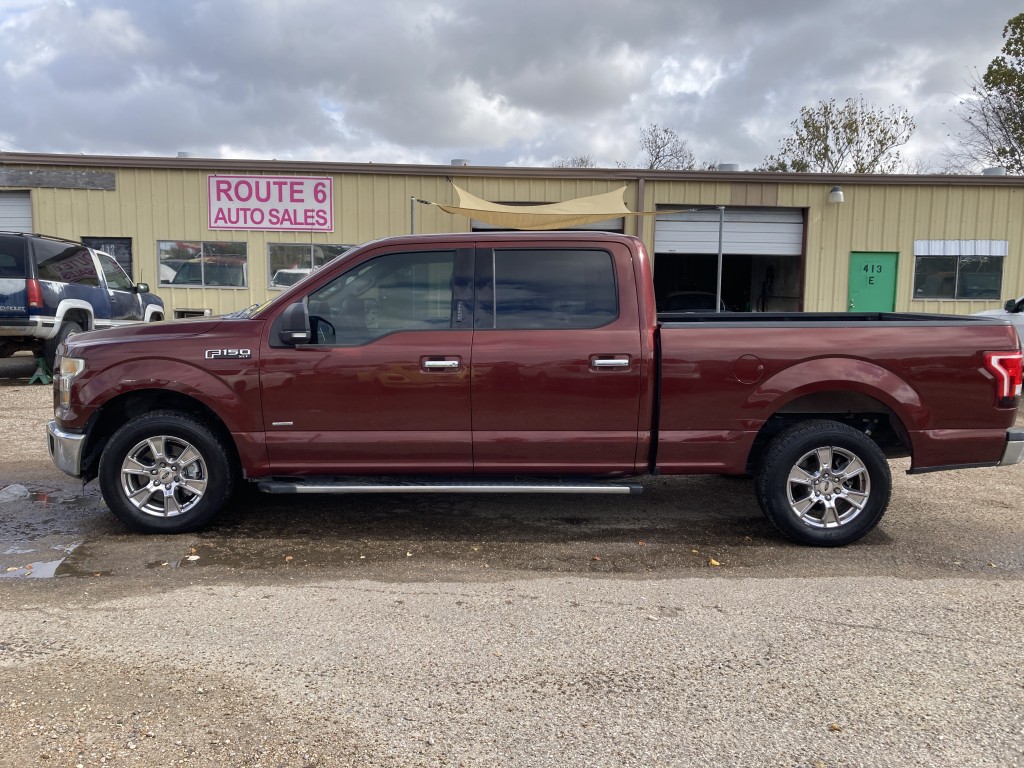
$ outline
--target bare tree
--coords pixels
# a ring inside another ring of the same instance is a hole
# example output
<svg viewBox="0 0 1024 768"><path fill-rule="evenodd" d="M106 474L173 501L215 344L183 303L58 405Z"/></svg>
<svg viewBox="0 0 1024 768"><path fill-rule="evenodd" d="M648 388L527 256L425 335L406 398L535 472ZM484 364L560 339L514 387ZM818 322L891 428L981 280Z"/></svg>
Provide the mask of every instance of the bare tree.
<svg viewBox="0 0 1024 768"><path fill-rule="evenodd" d="M646 156L646 168L651 169L678 170L687 170L694 169L697 165L695 157L685 140L679 137L673 129L660 127L657 123L653 123L649 126L641 130L640 141L640 147Z"/></svg>
<svg viewBox="0 0 1024 768"><path fill-rule="evenodd" d="M887 110L874 107L861 97L848 99L841 106L833 99L820 101L816 106L800 108L800 117L791 124L794 133L780 142L779 152L767 158L758 170L777 171L847 173L890 173L900 169L901 159L897 148L907 143L916 127L915 121L905 109L891 105Z"/></svg>
<svg viewBox="0 0 1024 768"><path fill-rule="evenodd" d="M949 154L950 163L962 171L971 172L984 165L1002 165L1011 173L1024 174L1024 12L1010 19L1004 28L1002 54L993 59L983 76L974 75L971 81L971 95L954 108L954 112L963 122L963 130L956 135L957 145Z"/></svg>
<svg viewBox="0 0 1024 768"><path fill-rule="evenodd" d="M562 157L554 162L553 167L562 168L594 168L598 167L596 162L590 154L580 154L569 157Z"/></svg>

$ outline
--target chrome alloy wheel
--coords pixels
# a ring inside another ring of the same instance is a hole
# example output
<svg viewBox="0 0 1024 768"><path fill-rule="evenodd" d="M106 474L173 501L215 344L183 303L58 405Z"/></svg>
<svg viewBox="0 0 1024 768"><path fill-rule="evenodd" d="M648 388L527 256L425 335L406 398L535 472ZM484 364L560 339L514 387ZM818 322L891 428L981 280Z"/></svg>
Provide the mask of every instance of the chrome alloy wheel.
<svg viewBox="0 0 1024 768"><path fill-rule="evenodd" d="M798 459L790 471L786 488L788 501L793 513L800 522L811 527L825 529L843 526L851 522L863 511L869 500L871 489L870 475L864 463L857 455L846 449L834 446L823 446L808 452Z"/></svg>
<svg viewBox="0 0 1024 768"><path fill-rule="evenodd" d="M194 446L182 438L166 435L157 435L139 442L127 452L120 469L121 487L128 502L145 514L157 517L172 517L186 513L200 501L205 493L209 477L206 461Z"/></svg>

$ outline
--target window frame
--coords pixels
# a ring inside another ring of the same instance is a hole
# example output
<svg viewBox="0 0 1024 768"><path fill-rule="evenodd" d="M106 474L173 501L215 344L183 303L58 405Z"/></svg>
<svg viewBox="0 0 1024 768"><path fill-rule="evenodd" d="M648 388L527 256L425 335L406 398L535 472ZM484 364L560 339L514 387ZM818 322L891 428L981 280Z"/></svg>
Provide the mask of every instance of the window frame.
<svg viewBox="0 0 1024 768"><path fill-rule="evenodd" d="M998 301L1002 295L1008 244L1008 240L916 240L914 244L914 269L912 283L912 301ZM961 295L961 290L964 259L974 259L991 260L999 265L998 276L999 285L994 296L969 296ZM942 295L936 292L927 294L918 292L919 277L926 277L932 274L943 274L943 272L929 272L919 273L919 266L929 259L952 259L951 269L945 271L953 278L952 295Z"/></svg>
<svg viewBox="0 0 1024 768"><path fill-rule="evenodd" d="M156 240L156 248L158 285L162 288L179 289L183 288L202 289L249 290L249 244L247 240ZM199 261L200 271L200 283L176 283L171 280L166 282L160 275L160 269L168 260L161 258L162 246L165 242L179 248L183 246L198 246L198 255L188 259L183 259L176 270L175 275L188 263ZM206 271L208 259L227 258L238 257L243 259L240 264L243 281L241 285L216 283L212 284L207 282ZM208 246L223 246L241 247L243 254L228 253L224 254L213 253L207 254Z"/></svg>

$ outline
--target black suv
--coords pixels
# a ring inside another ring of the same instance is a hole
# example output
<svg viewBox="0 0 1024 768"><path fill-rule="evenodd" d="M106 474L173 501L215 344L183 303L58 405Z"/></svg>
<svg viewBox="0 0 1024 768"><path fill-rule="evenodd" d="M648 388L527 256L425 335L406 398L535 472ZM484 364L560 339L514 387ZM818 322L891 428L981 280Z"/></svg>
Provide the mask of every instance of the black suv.
<svg viewBox="0 0 1024 768"><path fill-rule="evenodd" d="M164 316L163 300L150 293L146 283L135 284L112 256L75 242L41 235L16 232L0 232L0 358L21 350L30 350L44 357L52 369L57 347L67 336L81 331L101 329L134 322L162 320Z"/></svg>

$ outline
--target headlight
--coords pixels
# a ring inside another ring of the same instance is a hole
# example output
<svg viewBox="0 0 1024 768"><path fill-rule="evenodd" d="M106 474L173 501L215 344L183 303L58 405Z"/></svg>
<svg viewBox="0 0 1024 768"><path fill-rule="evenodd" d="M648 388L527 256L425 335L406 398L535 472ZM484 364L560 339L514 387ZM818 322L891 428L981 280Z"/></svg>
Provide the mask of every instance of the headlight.
<svg viewBox="0 0 1024 768"><path fill-rule="evenodd" d="M85 370L85 360L80 358L61 357L59 367L59 407L63 409L69 408L70 404L71 389L73 380L81 373Z"/></svg>

